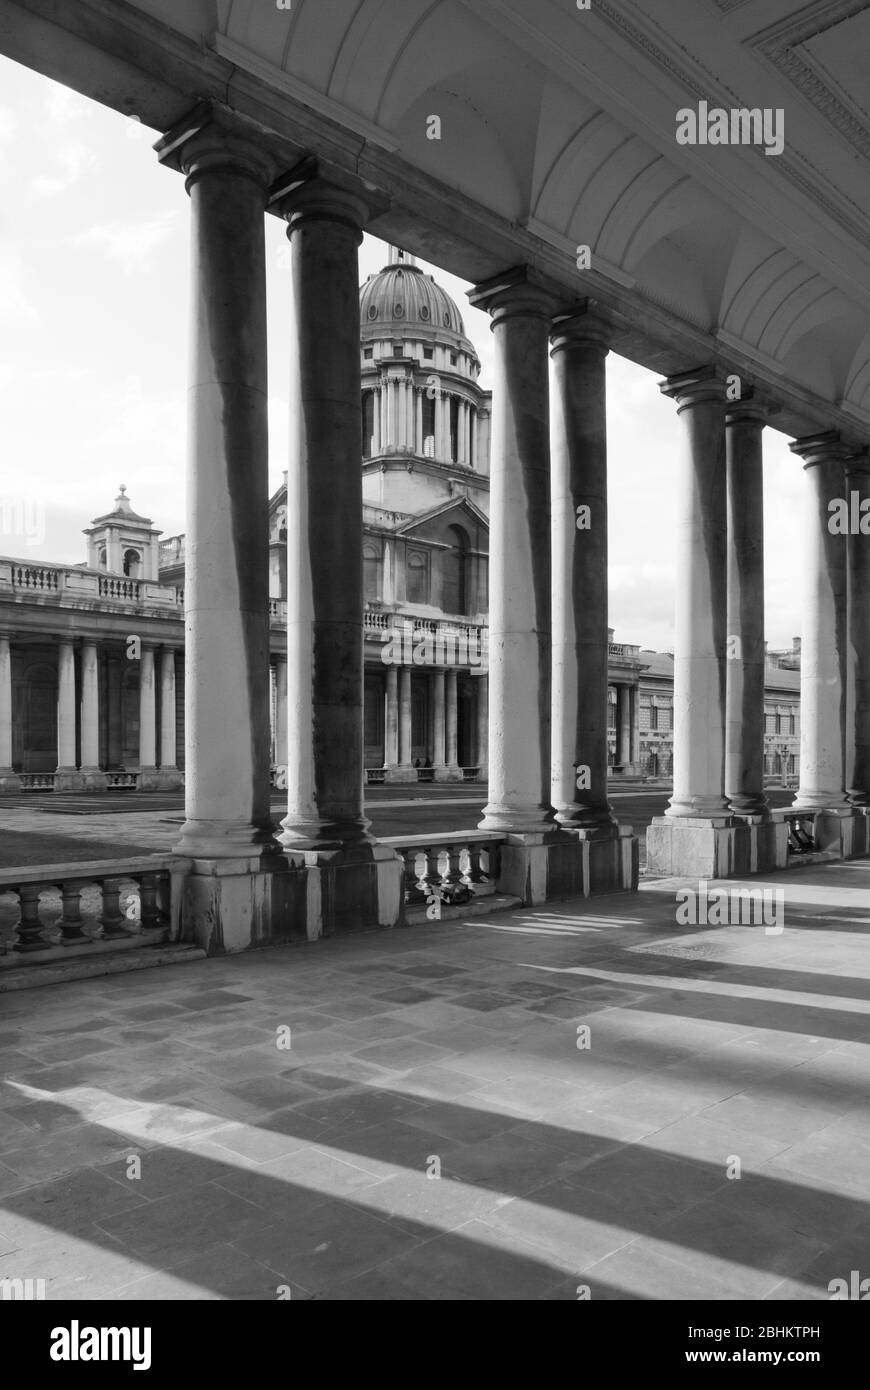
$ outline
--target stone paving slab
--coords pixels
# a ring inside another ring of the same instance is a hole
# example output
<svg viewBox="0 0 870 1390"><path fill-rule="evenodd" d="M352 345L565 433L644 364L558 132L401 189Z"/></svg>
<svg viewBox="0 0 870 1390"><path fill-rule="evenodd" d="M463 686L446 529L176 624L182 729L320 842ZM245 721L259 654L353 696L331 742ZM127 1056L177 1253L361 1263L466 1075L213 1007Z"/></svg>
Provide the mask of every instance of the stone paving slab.
<svg viewBox="0 0 870 1390"><path fill-rule="evenodd" d="M50 1299L200 1299L575 1300L581 1284L597 1299L810 1300L827 1297L831 1279L870 1274L870 1126L866 1101L870 1047L870 863L818 867L764 881L787 886L785 931L773 937L756 927L677 927L673 882L651 881L637 897L614 897L355 936L47 987L0 999L0 1278L42 1278Z"/></svg>

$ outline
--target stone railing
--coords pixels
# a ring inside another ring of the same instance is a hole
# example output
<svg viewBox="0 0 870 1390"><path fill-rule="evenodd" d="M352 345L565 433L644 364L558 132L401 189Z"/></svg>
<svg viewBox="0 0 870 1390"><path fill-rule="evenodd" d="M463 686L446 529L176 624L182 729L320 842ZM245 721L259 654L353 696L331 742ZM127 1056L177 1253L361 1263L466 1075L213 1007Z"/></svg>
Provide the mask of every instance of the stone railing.
<svg viewBox="0 0 870 1390"><path fill-rule="evenodd" d="M40 773L17 773L23 791L54 791L55 783L55 774L51 772L44 772Z"/></svg>
<svg viewBox="0 0 870 1390"><path fill-rule="evenodd" d="M138 786L140 774L133 771L115 772L109 771L105 773L106 781L106 786L108 790L119 789L136 789Z"/></svg>
<svg viewBox="0 0 870 1390"><path fill-rule="evenodd" d="M287 601L283 599L269 598L269 606L270 622L275 622L286 625L287 619Z"/></svg>
<svg viewBox="0 0 870 1390"><path fill-rule="evenodd" d="M477 897L495 894L498 875L498 855L504 837L485 832L460 832L453 832L382 838L379 842L394 849L402 858L404 865L404 901L406 908L438 901L449 905L466 903Z"/></svg>
<svg viewBox="0 0 870 1390"><path fill-rule="evenodd" d="M0 597L5 592L38 600L45 599L61 603L91 602L102 605L120 605L163 609L175 613L183 604L176 587L145 580L133 579L81 567L44 564L29 565L13 560L0 559Z"/></svg>
<svg viewBox="0 0 870 1390"><path fill-rule="evenodd" d="M47 952L65 959L109 941L152 945L178 936L178 893L173 895L171 877L182 870L182 863L159 855L134 859L58 865L0 871L0 969L44 959Z"/></svg>
<svg viewBox="0 0 870 1390"><path fill-rule="evenodd" d="M105 598L138 603L140 599L140 583L134 580L109 576L101 577L99 579L99 594L101 598Z"/></svg>

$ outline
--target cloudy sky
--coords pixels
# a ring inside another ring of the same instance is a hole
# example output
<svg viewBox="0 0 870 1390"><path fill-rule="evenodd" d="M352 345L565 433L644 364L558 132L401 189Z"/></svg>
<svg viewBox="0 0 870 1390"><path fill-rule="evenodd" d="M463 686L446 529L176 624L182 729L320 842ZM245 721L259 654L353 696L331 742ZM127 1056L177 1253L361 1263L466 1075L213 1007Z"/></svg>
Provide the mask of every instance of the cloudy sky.
<svg viewBox="0 0 870 1390"><path fill-rule="evenodd" d="M0 56L0 323L0 499L21 498L44 517L44 539L37 543L0 531L0 553L74 564L86 558L82 527L110 507L122 481L134 505L169 537L184 528L184 468L187 355L188 202L180 176L160 167L150 146L158 135ZM680 428L673 405L660 395L655 376L611 354L608 379L610 551L610 619L618 640L666 650L673 644L673 473ZM804 481L783 435L765 431L765 495L767 636L771 647L787 647L800 628L795 546ZM270 216L266 221L269 304L270 408L270 475L276 487L286 466L288 404L285 384L290 332L284 225ZM491 338L487 318L467 305L464 282L426 265L457 300L484 365L483 385L490 386ZM361 280L387 262L385 245L367 236L361 249Z"/></svg>

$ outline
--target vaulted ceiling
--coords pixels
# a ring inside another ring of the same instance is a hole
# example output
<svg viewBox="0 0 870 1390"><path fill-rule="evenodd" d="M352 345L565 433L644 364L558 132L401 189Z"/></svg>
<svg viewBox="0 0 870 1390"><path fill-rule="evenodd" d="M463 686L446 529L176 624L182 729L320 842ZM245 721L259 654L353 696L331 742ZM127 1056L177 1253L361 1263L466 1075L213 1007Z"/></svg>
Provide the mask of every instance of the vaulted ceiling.
<svg viewBox="0 0 870 1390"><path fill-rule="evenodd" d="M569 302L590 296L613 313L619 351L665 373L715 360L742 372L780 404L782 427L796 433L834 426L859 443L870 435L870 0L592 0L588 11L567 0L293 0L286 9L269 0L0 0L0 50L128 114L134 113L159 133L182 119L199 99L214 100L235 111L289 168L307 153L378 194L372 230L474 281L526 261ZM756 107L784 111L785 148L777 156L757 146L678 145L676 111L703 101L717 108ZM591 247L592 270L577 270L577 247ZM432 115L440 117L441 139L430 139Z"/></svg>

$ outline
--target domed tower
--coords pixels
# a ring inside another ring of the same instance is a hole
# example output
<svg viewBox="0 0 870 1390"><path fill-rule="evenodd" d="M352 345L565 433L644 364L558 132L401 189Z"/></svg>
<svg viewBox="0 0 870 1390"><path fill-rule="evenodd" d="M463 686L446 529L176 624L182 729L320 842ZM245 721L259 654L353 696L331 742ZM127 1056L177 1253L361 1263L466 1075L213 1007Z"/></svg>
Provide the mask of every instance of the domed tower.
<svg viewBox="0 0 870 1390"><path fill-rule="evenodd" d="M491 394L479 388L480 359L467 336L458 306L434 278L421 270L413 256L391 247L388 266L366 280L360 291L361 330L363 495L366 503L396 511L415 512L464 494L488 515L490 412Z"/></svg>

